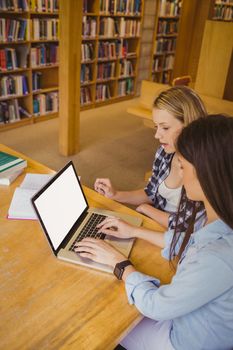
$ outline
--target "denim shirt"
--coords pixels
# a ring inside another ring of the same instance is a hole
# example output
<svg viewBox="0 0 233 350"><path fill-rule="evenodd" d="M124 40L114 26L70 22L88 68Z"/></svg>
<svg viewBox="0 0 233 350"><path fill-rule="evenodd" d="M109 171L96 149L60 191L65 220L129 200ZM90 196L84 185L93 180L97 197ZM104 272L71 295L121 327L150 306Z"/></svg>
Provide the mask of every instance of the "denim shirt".
<svg viewBox="0 0 233 350"><path fill-rule="evenodd" d="M172 320L172 324L170 332L170 339L173 346L176 350L228 350L233 349L233 230L221 220L217 220L200 229L191 236L190 244L184 255L170 284L161 286L159 280L153 277L137 272L133 272L127 277L126 284L126 290L128 297L129 303L135 305L143 315L155 320Z"/></svg>

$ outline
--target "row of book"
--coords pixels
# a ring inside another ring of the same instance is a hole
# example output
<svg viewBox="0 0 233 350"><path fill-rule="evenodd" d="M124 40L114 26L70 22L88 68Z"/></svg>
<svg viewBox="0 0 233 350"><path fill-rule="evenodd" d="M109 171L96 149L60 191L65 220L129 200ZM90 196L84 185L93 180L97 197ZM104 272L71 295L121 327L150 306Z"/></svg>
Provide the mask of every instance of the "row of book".
<svg viewBox="0 0 233 350"><path fill-rule="evenodd" d="M128 40L124 39L117 39L117 40L109 42L110 41L100 41L98 45L98 60L105 60L121 58L132 58L136 57L136 52L130 52L129 49L129 45ZM95 59L95 47L93 43L83 43L81 46L81 58L82 62L89 61Z"/></svg>
<svg viewBox="0 0 233 350"><path fill-rule="evenodd" d="M214 9L214 13L213 15L214 19L218 19L222 20L231 21L233 20L233 7L231 7L225 6L221 4L222 5L215 5Z"/></svg>
<svg viewBox="0 0 233 350"><path fill-rule="evenodd" d="M114 15L118 14L131 15L140 15L141 11L141 0L114 0L116 1L108 0L100 0L100 13L103 14L110 14ZM87 4L88 0L84 0L84 12L87 7Z"/></svg>
<svg viewBox="0 0 233 350"><path fill-rule="evenodd" d="M82 35L85 37L95 37L97 33L97 22L96 18L92 17L84 16L82 18Z"/></svg>
<svg viewBox="0 0 233 350"><path fill-rule="evenodd" d="M17 11L15 12L22 11L29 11L28 0L0 0L0 10L3 11Z"/></svg>
<svg viewBox="0 0 233 350"><path fill-rule="evenodd" d="M93 77L91 66L87 64L82 64L81 66L80 79L81 83L86 83L91 81L92 79L92 75Z"/></svg>
<svg viewBox="0 0 233 350"><path fill-rule="evenodd" d="M29 19L18 19L4 18L0 18L0 42L9 42L20 41L29 40L29 28L28 23L29 25Z"/></svg>
<svg viewBox="0 0 233 350"><path fill-rule="evenodd" d="M105 101L111 98L112 97L111 94L110 88L109 84L98 84L96 87L96 99L97 103L99 101Z"/></svg>
<svg viewBox="0 0 233 350"><path fill-rule="evenodd" d="M160 7L159 17L160 16L179 16L181 11L181 5L182 1L180 0L161 0Z"/></svg>
<svg viewBox="0 0 233 350"><path fill-rule="evenodd" d="M13 48L4 48L0 49L0 71L4 72L19 69L19 68L24 69L29 67L29 47L24 45ZM59 58L59 49L58 45L54 44L41 44L41 45L33 47L30 50L31 68L40 67L51 65L58 64Z"/></svg>
<svg viewBox="0 0 233 350"><path fill-rule="evenodd" d="M105 41L101 41L99 44L98 49L98 58L103 59L116 59L118 55L119 49L119 43L118 41L112 42Z"/></svg>
<svg viewBox="0 0 233 350"><path fill-rule="evenodd" d="M97 69L97 80L101 80L105 79L114 78L115 74L116 66L115 62L108 62L106 63L102 63L98 64Z"/></svg>
<svg viewBox="0 0 233 350"><path fill-rule="evenodd" d="M127 76L134 75L134 70L132 62L128 60L120 60L119 64L120 68L120 76L122 77Z"/></svg>
<svg viewBox="0 0 233 350"><path fill-rule="evenodd" d="M58 12L59 10L59 0L30 0L30 7L32 11L39 12L49 12L53 13L54 12Z"/></svg>
<svg viewBox="0 0 233 350"><path fill-rule="evenodd" d="M19 96L23 95L27 95L29 90L28 89L27 77L24 75L17 75L11 76L12 75L4 77L0 80L0 97L8 97L16 95Z"/></svg>
<svg viewBox="0 0 233 350"><path fill-rule="evenodd" d="M81 87L80 92L80 102L81 106L83 106L91 103L92 101L90 88L88 87Z"/></svg>
<svg viewBox="0 0 233 350"><path fill-rule="evenodd" d="M178 22L173 20L159 20L158 23L157 31L157 35L162 34L167 35L171 34L178 33Z"/></svg>
<svg viewBox="0 0 233 350"><path fill-rule="evenodd" d="M173 69L174 63L174 55L169 55L165 57L155 57L154 61L153 62L153 70L154 72L164 70L169 70Z"/></svg>
<svg viewBox="0 0 233 350"><path fill-rule="evenodd" d="M113 78L115 77L116 67L116 63L114 62L109 62L105 63L99 63L97 66L97 80L101 80ZM123 60L122 59L119 63L119 74L120 78L122 77L126 77L134 75L134 70L133 65L131 61ZM81 84L90 82L93 78L93 74L91 65L86 64L82 64L81 67Z"/></svg>
<svg viewBox="0 0 233 350"><path fill-rule="evenodd" d="M59 64L59 46L56 44L42 44L31 48L30 52L31 66L32 68L44 66Z"/></svg>
<svg viewBox="0 0 233 350"><path fill-rule="evenodd" d="M170 70L166 70L168 71L163 71L161 74L160 72L153 75L153 81L158 83L169 84L172 78L172 71Z"/></svg>
<svg viewBox="0 0 233 350"><path fill-rule="evenodd" d="M58 112L58 103L59 105L58 96L58 92L51 92L49 93L36 95L33 99L33 113L37 116L45 115L45 114L53 112Z"/></svg>
<svg viewBox="0 0 233 350"><path fill-rule="evenodd" d="M134 79L130 78L125 79L119 80L117 90L117 97L120 97L129 95L134 93ZM96 101L98 102L105 101L111 98L112 98L110 86L109 84L97 84L96 89ZM91 90L91 88L87 86L88 87L81 87L80 92L80 100L81 106L84 106L88 104L92 103Z"/></svg>
<svg viewBox="0 0 233 350"><path fill-rule="evenodd" d="M33 91L37 91L41 89L41 79L42 73L40 72L33 72L32 77L32 87Z"/></svg>
<svg viewBox="0 0 233 350"><path fill-rule="evenodd" d="M50 19L52 18L42 19L35 18L33 19L32 20L32 39L35 40L58 40L59 36L59 20L54 18Z"/></svg>
<svg viewBox="0 0 233 350"><path fill-rule="evenodd" d="M0 71L5 71L14 70L20 68L26 68L27 66L27 55L29 48L28 48L24 46L21 46L16 48L4 48L0 49Z"/></svg>
<svg viewBox="0 0 233 350"><path fill-rule="evenodd" d="M5 101L1 101L0 104L0 124L4 124L11 123L15 122L27 117L31 117L31 115L27 110L20 106L18 100L16 99L11 99L13 100Z"/></svg>
<svg viewBox="0 0 233 350"><path fill-rule="evenodd" d="M155 54L157 54L162 53L175 51L176 47L176 38L161 38L156 40L155 49Z"/></svg>
<svg viewBox="0 0 233 350"><path fill-rule="evenodd" d="M126 58L134 57L136 56L136 52L129 52L129 47L128 42L129 41L121 39L123 40L110 41L112 42L105 41L101 41L99 44L98 49L98 59L107 59Z"/></svg>
<svg viewBox="0 0 233 350"><path fill-rule="evenodd" d="M53 19L49 18L45 19L40 19L36 18L31 20L29 19L22 19L0 18L0 42L10 42L25 41L30 40L29 27L29 21L33 22L32 23L32 40L58 40L59 36L59 19Z"/></svg>
<svg viewBox="0 0 233 350"><path fill-rule="evenodd" d="M94 44L92 43L82 43L81 46L81 60L82 62L87 61L93 60L95 57L94 53L95 51Z"/></svg>
<svg viewBox="0 0 233 350"><path fill-rule="evenodd" d="M30 0L30 10L34 12L51 12L51 13L60 11L59 10L59 0ZM0 0L0 11L13 11L17 12L22 11L29 11L29 4L28 0Z"/></svg>
<svg viewBox="0 0 233 350"><path fill-rule="evenodd" d="M136 20L128 19L122 18L124 17L118 18L107 17L100 19L100 24L99 35L104 37L129 36L135 37L140 35L140 21ZM82 37L90 37L94 38L97 34L97 20L95 17L83 16L82 23Z"/></svg>
<svg viewBox="0 0 233 350"><path fill-rule="evenodd" d="M141 25L140 21L131 19L127 19L123 17L114 19L110 17L105 17L107 18L101 18L100 21L100 25L99 34L100 36L109 37L113 37L117 36L124 37L122 36L138 37L140 34L140 29Z"/></svg>
<svg viewBox="0 0 233 350"><path fill-rule="evenodd" d="M129 78L121 81L119 81L118 86L118 96L126 96L132 94L134 91L134 80Z"/></svg>

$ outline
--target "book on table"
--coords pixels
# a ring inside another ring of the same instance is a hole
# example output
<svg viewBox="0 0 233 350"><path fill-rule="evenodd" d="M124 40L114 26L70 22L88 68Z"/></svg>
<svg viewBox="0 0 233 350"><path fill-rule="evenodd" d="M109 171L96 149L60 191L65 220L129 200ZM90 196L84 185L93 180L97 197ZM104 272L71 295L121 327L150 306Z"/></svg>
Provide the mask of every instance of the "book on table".
<svg viewBox="0 0 233 350"><path fill-rule="evenodd" d="M4 185L9 186L23 171L23 169L22 169L12 172L11 168L9 171L5 171L2 173L0 173L0 185Z"/></svg>
<svg viewBox="0 0 233 350"><path fill-rule="evenodd" d="M31 203L31 199L35 193L39 191L41 187L45 185L51 178L55 174L31 174L27 173L23 181L20 186L15 189L14 193L8 212L8 219L22 219L37 220L37 216Z"/></svg>
<svg viewBox="0 0 233 350"><path fill-rule="evenodd" d="M9 154L5 152L0 151L0 175L4 176L4 173L7 172L9 176L10 171L11 173L18 171L19 171L23 169L27 166L27 161L23 159L13 155Z"/></svg>

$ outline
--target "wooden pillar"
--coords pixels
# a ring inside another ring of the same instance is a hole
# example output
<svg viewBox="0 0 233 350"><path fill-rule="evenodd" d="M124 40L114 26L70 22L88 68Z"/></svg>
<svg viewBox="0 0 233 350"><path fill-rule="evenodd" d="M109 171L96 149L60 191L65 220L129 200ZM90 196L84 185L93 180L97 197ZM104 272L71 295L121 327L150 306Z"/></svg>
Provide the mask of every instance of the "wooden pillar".
<svg viewBox="0 0 233 350"><path fill-rule="evenodd" d="M82 1L72 0L60 0L60 33L59 56L59 152L63 155L67 156L77 153L79 149L80 119L80 73L81 51L82 12Z"/></svg>
<svg viewBox="0 0 233 350"><path fill-rule="evenodd" d="M231 79L232 70L231 63L233 47L233 23L224 21L206 21L204 36L202 44L201 52L195 86L196 91L202 94L219 98L223 98L226 84L229 88L228 75ZM231 82L231 92L232 90L232 80Z"/></svg>
<svg viewBox="0 0 233 350"><path fill-rule="evenodd" d="M197 72L202 40L203 39L205 23L207 19L211 17L211 14L213 10L214 0L182 0L181 18L179 24L179 33L178 35L176 52L173 75L175 77L173 78L188 74L192 76L192 81L195 81Z"/></svg>

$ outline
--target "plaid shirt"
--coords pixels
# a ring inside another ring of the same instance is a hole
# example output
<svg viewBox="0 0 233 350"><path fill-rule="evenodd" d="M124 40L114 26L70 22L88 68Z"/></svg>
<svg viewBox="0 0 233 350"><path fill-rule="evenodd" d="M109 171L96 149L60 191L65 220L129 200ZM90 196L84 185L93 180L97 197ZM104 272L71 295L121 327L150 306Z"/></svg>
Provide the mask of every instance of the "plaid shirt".
<svg viewBox="0 0 233 350"><path fill-rule="evenodd" d="M164 151L163 147L159 147L155 155L155 159L153 165L152 171L152 175L147 185L144 190L148 196L152 201L154 207L161 210L165 210L166 203L166 199L161 196L158 191L159 185L166 179L170 172L171 164L174 154L175 153L169 154ZM179 219L177 223L179 231L185 231L191 218L193 210L194 202L188 199L184 193L186 198L184 205L180 208L180 212ZM169 217L168 229L174 229L176 225L177 213L171 213ZM205 215L205 210L203 204L200 202L195 202L195 205L198 211L198 217Z"/></svg>

